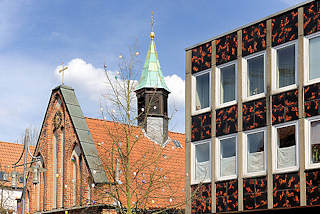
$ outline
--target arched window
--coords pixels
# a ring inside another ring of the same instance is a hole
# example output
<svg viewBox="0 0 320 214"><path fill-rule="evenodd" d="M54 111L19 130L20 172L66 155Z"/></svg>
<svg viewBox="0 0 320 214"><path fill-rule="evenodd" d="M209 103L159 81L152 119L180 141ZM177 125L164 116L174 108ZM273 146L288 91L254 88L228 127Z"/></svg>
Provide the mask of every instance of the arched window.
<svg viewBox="0 0 320 214"><path fill-rule="evenodd" d="M57 208L57 176L58 178L57 169L57 142L59 138L58 137L57 129L55 129L53 135L53 174L53 186L52 192L53 204L53 208Z"/></svg>
<svg viewBox="0 0 320 214"><path fill-rule="evenodd" d="M77 144L74 148L73 153L72 151L71 159L73 167L72 187L73 201L73 206L76 206L77 204L77 181L79 178L78 179L79 163L79 158L81 153L80 149L78 145Z"/></svg>

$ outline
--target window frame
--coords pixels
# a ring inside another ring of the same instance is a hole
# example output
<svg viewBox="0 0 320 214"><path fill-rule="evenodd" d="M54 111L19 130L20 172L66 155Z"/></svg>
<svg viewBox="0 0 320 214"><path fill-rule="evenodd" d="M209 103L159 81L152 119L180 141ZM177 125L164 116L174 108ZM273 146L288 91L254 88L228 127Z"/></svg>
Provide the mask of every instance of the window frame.
<svg viewBox="0 0 320 214"><path fill-rule="evenodd" d="M298 42L299 41L295 40L277 46L272 48L271 50L272 60L272 92L273 94L282 92L290 90L295 89L298 87ZM294 84L289 85L284 87L278 88L277 85L277 51L284 48L291 46L294 45L295 47L295 80Z"/></svg>
<svg viewBox="0 0 320 214"><path fill-rule="evenodd" d="M242 86L243 84L242 91L242 97L243 101L248 101L261 98L266 96L265 95L267 90L266 85L266 62L267 58L266 55L266 51L260 51L262 52L255 53L242 58ZM247 61L256 57L262 56L263 55L264 57L264 91L261 93L254 95L249 96L247 93L248 93L248 69L247 65L248 65Z"/></svg>
<svg viewBox="0 0 320 214"><path fill-rule="evenodd" d="M320 168L320 163L311 163L311 122L319 121L320 123L320 115L312 117L308 118L305 118L305 155L305 168L308 169L313 169Z"/></svg>
<svg viewBox="0 0 320 214"><path fill-rule="evenodd" d="M266 127L262 127L264 128L260 128L247 131L243 132L243 154L242 152L243 158L243 177L247 178L248 177L252 177L263 176L267 174L267 134ZM264 170L259 172L253 172L249 173L247 169L247 164L248 162L247 157L248 147L248 143L247 136L250 134L260 133L258 132L263 132L264 134Z"/></svg>
<svg viewBox="0 0 320 214"><path fill-rule="evenodd" d="M211 80L212 76L211 68L196 73L192 75L192 93L191 91L192 98L191 100L192 104L191 108L192 116L207 112L211 110ZM206 74L209 73L209 107L204 108L199 110L196 110L196 77Z"/></svg>
<svg viewBox="0 0 320 214"><path fill-rule="evenodd" d="M219 137L216 138L216 155L215 160L216 164L215 171L215 177L216 181L223 181L227 180L236 179L238 176L238 134L236 133L228 135ZM229 138L233 138L234 136L236 139L236 147L235 166L235 175L223 176L221 176L220 171L220 164L221 148L220 143L221 145L221 140L224 140Z"/></svg>
<svg viewBox="0 0 320 214"><path fill-rule="evenodd" d="M310 75L309 67L309 63L310 57L309 52L310 40L315 38L320 37L320 32L317 32L312 34L304 37L304 70L304 85L309 85L320 82L320 77L312 80L309 79L309 73Z"/></svg>
<svg viewBox="0 0 320 214"><path fill-rule="evenodd" d="M273 165L272 169L274 174L277 173L291 172L298 171L299 169L299 123L296 119L296 121L292 121L285 123L283 123L272 126L272 161ZM286 127L291 126L294 125L295 127L295 131L296 151L296 166L287 167L287 168L278 169L277 166L277 146L278 144L277 131L279 128L283 128Z"/></svg>
<svg viewBox="0 0 320 214"><path fill-rule="evenodd" d="M194 185L192 184L206 183L211 182L212 178L212 148L211 137L210 139L200 140L202 141L191 142L191 184ZM210 170L209 174L209 178L202 180L196 179L196 150L195 152L196 145L204 144L207 143L209 144L209 168Z"/></svg>
<svg viewBox="0 0 320 214"><path fill-rule="evenodd" d="M222 108L233 105L237 103L238 93L238 65L237 60L233 60L233 61L226 63L216 67L216 108ZM221 91L221 69L232 65L235 65L235 99L231 101L225 103L221 103L221 95L220 97Z"/></svg>

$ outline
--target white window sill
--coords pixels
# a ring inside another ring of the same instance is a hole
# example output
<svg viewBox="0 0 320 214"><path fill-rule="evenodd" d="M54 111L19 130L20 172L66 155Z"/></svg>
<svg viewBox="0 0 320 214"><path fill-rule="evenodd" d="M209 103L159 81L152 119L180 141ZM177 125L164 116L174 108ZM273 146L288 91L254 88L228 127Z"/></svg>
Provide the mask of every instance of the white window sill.
<svg viewBox="0 0 320 214"><path fill-rule="evenodd" d="M238 101L234 100L226 103L225 103L217 105L216 108L217 110L220 109L227 107L232 106L238 103L236 102Z"/></svg>
<svg viewBox="0 0 320 214"><path fill-rule="evenodd" d="M297 84L293 84L293 85L286 86L281 88L277 88L272 90L272 95L278 94L284 92L285 92L299 88L298 87L298 86Z"/></svg>
<svg viewBox="0 0 320 214"><path fill-rule="evenodd" d="M306 86L318 83L320 82L320 78L315 78L317 79L309 80L308 80L304 82L304 86Z"/></svg>
<svg viewBox="0 0 320 214"><path fill-rule="evenodd" d="M262 172L247 173L246 172L243 176L243 178L249 178L253 177L266 176L267 175L266 171L260 171Z"/></svg>
<svg viewBox="0 0 320 214"><path fill-rule="evenodd" d="M211 183L211 181L212 183L211 178L203 180L202 181L200 180L195 180L191 181L191 185L196 185L202 183Z"/></svg>
<svg viewBox="0 0 320 214"><path fill-rule="evenodd" d="M306 170L319 169L320 167L320 163L312 164L307 164L306 162Z"/></svg>
<svg viewBox="0 0 320 214"><path fill-rule="evenodd" d="M273 170L273 174L277 174L286 173L292 172L299 171L299 167L295 166L296 167L290 167L282 169L275 169Z"/></svg>
<svg viewBox="0 0 320 214"><path fill-rule="evenodd" d="M217 182L222 181L230 180L237 179L237 175L229 175L231 176L217 177L216 180Z"/></svg>
<svg viewBox="0 0 320 214"><path fill-rule="evenodd" d="M246 102L259 99L262 98L266 97L265 96L265 93L264 92L259 94L258 94L247 97L244 97L242 101L245 102Z"/></svg>
<svg viewBox="0 0 320 214"><path fill-rule="evenodd" d="M206 113L211 111L211 107L209 107L195 111L192 112L191 116L200 115L198 114Z"/></svg>

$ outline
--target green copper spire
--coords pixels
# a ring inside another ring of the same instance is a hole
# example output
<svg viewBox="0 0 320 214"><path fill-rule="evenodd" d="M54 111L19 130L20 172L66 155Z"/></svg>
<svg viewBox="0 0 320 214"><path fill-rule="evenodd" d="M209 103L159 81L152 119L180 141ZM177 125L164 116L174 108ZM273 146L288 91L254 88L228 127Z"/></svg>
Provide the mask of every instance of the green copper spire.
<svg viewBox="0 0 320 214"><path fill-rule="evenodd" d="M146 58L143 70L138 85L135 90L138 90L144 88L161 88L166 90L170 92L166 84L161 70L160 65L157 54L154 39L154 32L150 32L151 41L148 52Z"/></svg>

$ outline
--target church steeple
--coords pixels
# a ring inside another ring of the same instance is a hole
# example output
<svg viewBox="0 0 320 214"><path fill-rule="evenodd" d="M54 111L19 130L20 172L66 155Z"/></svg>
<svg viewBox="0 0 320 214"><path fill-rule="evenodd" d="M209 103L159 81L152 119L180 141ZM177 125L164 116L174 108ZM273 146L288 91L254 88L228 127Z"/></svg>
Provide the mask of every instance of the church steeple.
<svg viewBox="0 0 320 214"><path fill-rule="evenodd" d="M146 132L148 137L154 141L160 144L165 142L168 138L168 95L170 91L165 82L161 69L157 53L154 39L155 35L153 28L154 20L152 14L151 27L152 25L152 30L150 34L150 39L151 39L148 51L142 73L139 81L135 91L137 96L138 116L138 124L144 128Z"/></svg>
<svg viewBox="0 0 320 214"><path fill-rule="evenodd" d="M152 31L150 34L151 41L149 47L146 58L142 73L137 87L136 90L138 90L142 88L161 88L167 90L169 93L169 90L165 82L161 69L157 53L154 39L155 35L156 34Z"/></svg>

